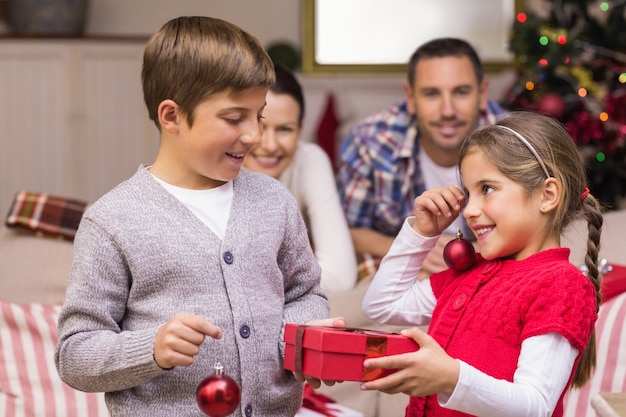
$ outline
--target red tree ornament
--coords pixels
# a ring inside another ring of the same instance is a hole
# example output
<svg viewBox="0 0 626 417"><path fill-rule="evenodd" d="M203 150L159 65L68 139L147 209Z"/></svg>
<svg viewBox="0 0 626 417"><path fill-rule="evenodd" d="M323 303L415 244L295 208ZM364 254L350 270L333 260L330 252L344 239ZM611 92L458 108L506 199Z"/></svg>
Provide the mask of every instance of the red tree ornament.
<svg viewBox="0 0 626 417"><path fill-rule="evenodd" d="M471 267L475 260L475 251L473 245L468 240L463 239L463 235L460 229L458 229L456 238L447 243L443 252L443 257L446 264L452 269L461 272Z"/></svg>
<svg viewBox="0 0 626 417"><path fill-rule="evenodd" d="M546 93L539 101L537 105L537 110L542 113L558 119L564 115L566 108L565 103L563 99L559 94L553 93Z"/></svg>
<svg viewBox="0 0 626 417"><path fill-rule="evenodd" d="M196 397L199 408L205 414L210 417L224 417L232 413L239 406L241 395L239 386L232 378L225 374L222 365L217 363L214 368L214 374L207 377L200 383L196 391Z"/></svg>

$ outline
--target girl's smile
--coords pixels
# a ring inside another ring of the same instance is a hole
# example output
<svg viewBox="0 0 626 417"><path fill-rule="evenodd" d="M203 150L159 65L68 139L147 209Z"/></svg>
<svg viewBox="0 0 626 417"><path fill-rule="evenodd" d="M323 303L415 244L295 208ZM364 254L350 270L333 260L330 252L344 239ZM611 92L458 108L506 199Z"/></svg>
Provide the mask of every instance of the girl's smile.
<svg viewBox="0 0 626 417"><path fill-rule="evenodd" d="M537 191L529 195L523 186L507 177L495 167L480 149L466 155L461 164L461 173L469 198L464 210L464 216L476 237L483 257L487 259L503 258L524 259L532 254L548 248L559 246L545 233L546 218L541 211L541 192Z"/></svg>

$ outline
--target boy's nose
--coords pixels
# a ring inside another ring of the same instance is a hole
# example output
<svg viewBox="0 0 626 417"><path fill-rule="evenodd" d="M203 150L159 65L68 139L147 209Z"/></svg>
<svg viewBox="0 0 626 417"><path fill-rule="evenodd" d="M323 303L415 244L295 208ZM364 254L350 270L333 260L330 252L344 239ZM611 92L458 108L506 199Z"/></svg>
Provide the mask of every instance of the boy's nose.
<svg viewBox="0 0 626 417"><path fill-rule="evenodd" d="M263 130L262 126L256 126L245 130L240 136L240 140L245 143L256 145L260 144L262 140L263 134Z"/></svg>

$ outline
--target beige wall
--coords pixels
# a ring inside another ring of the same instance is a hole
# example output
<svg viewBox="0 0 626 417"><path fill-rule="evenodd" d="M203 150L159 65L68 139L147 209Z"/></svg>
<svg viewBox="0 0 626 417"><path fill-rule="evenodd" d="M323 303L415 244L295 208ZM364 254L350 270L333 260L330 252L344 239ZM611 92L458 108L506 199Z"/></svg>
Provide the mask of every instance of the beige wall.
<svg viewBox="0 0 626 417"><path fill-rule="evenodd" d="M208 15L225 19L237 24L254 34L266 46L275 41L289 41L299 48L301 41L301 0L178 0L174 1L154 0L91 0L86 32L93 35L149 35L168 19L181 15ZM301 75L300 78L305 88L307 108L303 137L307 140L312 138L325 102L326 94L331 91L335 92L343 130L371 111L388 105L402 96L403 75L387 76ZM491 98L498 99L511 81L510 73L491 74ZM527 0L528 3L541 0Z"/></svg>
<svg viewBox="0 0 626 417"><path fill-rule="evenodd" d="M169 19L181 15L207 15L222 18L236 23L256 36L266 46L275 41L289 41L297 47L301 45L301 0L178 0L174 1L154 0L91 0L86 32L92 35L148 35ZM328 76L312 75L300 75L301 80L305 88L307 111L303 137L308 140L312 137L325 101L326 94L331 91L336 93L340 117L343 122L341 129L345 130L353 123L371 111L388 105L401 97L404 75L378 76L350 76L337 74ZM490 74L491 82L490 96L497 100L507 88L511 80L510 73ZM540 2L542 0L526 0L527 4Z"/></svg>
<svg viewBox="0 0 626 417"><path fill-rule="evenodd" d="M288 41L299 49L301 42L301 0L113 0L90 0L86 31L86 35L137 36L148 36L160 27L165 21L180 15L207 15L221 18L234 22L252 33L266 46L277 41ZM338 109L342 122L341 131L345 129L371 111L388 105L401 97L404 74L380 76L353 76L342 74L325 75L327 76L298 74L305 88L307 107L303 137L307 140L312 139L328 92L336 92ZM490 97L495 100L499 99L511 83L513 75L509 72L490 74ZM536 8L545 0L524 0L527 5ZM0 21L0 33L4 30Z"/></svg>
<svg viewBox="0 0 626 417"><path fill-rule="evenodd" d="M20 189L53 193L92 200L132 173L138 164L152 162L157 132L149 123L141 97L138 73L141 63L142 40L135 42L116 42L115 36L147 37L166 21L179 15L209 15L234 22L255 35L265 46L276 41L288 41L298 47L300 43L300 0L91 0L86 30L87 36L110 35L113 39L107 43L86 41L75 44L70 39L54 42L35 39L26 40L27 48L14 44L20 40L5 40L0 43L0 68L4 81L1 88L9 99L0 102L6 106L3 136L0 140L0 156L6 157L0 167L0 210L7 210L10 198ZM304 123L303 140L314 140L317 127L329 93L334 93L340 121L338 143L351 126L372 111L388 106L402 97L403 74L389 75L297 74L303 84L307 108ZM490 75L490 97L496 100L511 83L511 71ZM111 100L119 102L121 96L124 104L132 107L124 111L125 122L121 123L118 117L110 117L100 109L118 110L118 105L106 105ZM11 155L27 155L29 163L23 163ZM25 59L26 49L40 52ZM127 57L122 51L128 48L135 51ZM22 172L32 173L30 180L23 177ZM120 148L125 148L124 158L119 158ZM33 56L41 60L41 65L36 66ZM39 123L29 123L34 114ZM39 89L33 79L44 85ZM50 137L58 138L58 146ZM42 105L51 101L56 105ZM74 140L82 146L73 146Z"/></svg>
<svg viewBox="0 0 626 417"><path fill-rule="evenodd" d="M255 35L264 44L278 40L287 40L299 45L301 37L300 32L300 0L152 0L90 0L90 9L86 33L93 34L140 35L150 34L168 19L181 15L206 15L226 19L243 27ZM525 0L525 4L534 9L546 4L543 0Z"/></svg>
<svg viewBox="0 0 626 417"><path fill-rule="evenodd" d="M154 0L90 0L90 8L87 25L87 34L146 35L152 33L166 21L179 15L205 15L225 19L241 26L255 35L264 44L278 40L287 40L300 44L300 0L294 0Z"/></svg>

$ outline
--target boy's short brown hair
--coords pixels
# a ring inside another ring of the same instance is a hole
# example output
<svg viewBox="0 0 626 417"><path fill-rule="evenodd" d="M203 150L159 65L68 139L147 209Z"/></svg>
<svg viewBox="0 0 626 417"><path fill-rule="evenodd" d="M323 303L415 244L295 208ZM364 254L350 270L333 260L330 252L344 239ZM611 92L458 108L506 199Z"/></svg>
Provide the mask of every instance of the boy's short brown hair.
<svg viewBox="0 0 626 417"><path fill-rule="evenodd" d="M176 102L187 119L189 126L193 124L194 110L198 104L215 94L228 90L235 94L254 87L269 87L275 82L274 63L256 38L236 25L220 19L198 16L173 18L162 26L149 40L144 51L142 74L142 83L145 103L148 109L149 117L160 128L157 111L159 105L163 100L170 99Z"/></svg>

